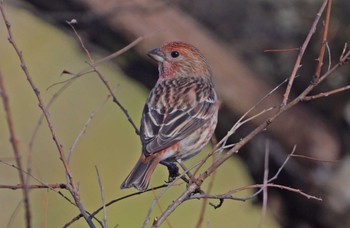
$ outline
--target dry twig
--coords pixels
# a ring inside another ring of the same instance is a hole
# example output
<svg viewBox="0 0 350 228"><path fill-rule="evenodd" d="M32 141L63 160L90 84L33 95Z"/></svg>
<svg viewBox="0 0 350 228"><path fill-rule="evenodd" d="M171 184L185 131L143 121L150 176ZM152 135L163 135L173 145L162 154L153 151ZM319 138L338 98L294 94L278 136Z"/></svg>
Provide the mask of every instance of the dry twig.
<svg viewBox="0 0 350 228"><path fill-rule="evenodd" d="M14 154L15 159L18 169L19 167L18 172L21 185L23 186L22 190L23 194L23 200L24 202L26 227L30 228L31 226L31 216L29 196L29 191L26 180L25 180L23 172L21 172L22 168L21 154L19 148L19 144L15 130L14 124L12 119L11 108L10 110L9 100L5 86L2 73L0 71L0 85L1 97L3 105L5 111L6 121L8 126L10 138L10 140ZM0 9L2 14L5 20L5 18L2 3L1 1L0 4ZM7 26L11 26L8 23Z"/></svg>
<svg viewBox="0 0 350 228"><path fill-rule="evenodd" d="M139 135L139 131L137 127L130 116L127 110L119 101L115 95L111 87L108 82L105 78L97 69L97 64L95 63L88 50L85 46L80 36L76 30L72 23L68 23L71 27L75 34L78 38L80 42L80 43L88 57L90 61L88 64L98 76L105 86L109 92L113 99L113 102L117 104L117 105L123 112L134 129L136 134ZM115 57L115 55L111 55L111 57L107 57L100 60L99 62L104 62L102 61L108 60ZM141 37L134 41L134 43L136 43L143 38Z"/></svg>
<svg viewBox="0 0 350 228"><path fill-rule="evenodd" d="M281 108L285 106L287 104L291 90L297 72L301 65L300 65L302 58L309 43L312 37L316 30L316 27L323 12L328 2L328 0L324 0L324 1L321 7L318 12L309 32L304 42L299 51L299 53L295 63L294 67L290 76L286 91L285 91L283 100Z"/></svg>
<svg viewBox="0 0 350 228"><path fill-rule="evenodd" d="M326 17L324 27L323 37L322 39L320 51L318 59L317 58L318 63L316 69L315 75L313 80L316 81L319 79L321 72L321 71L323 64L324 55L327 44L327 40L328 34L330 17L332 2L332 0L328 0L327 7Z"/></svg>
<svg viewBox="0 0 350 228"><path fill-rule="evenodd" d="M268 184L269 166L269 152L270 150L269 141L266 141L265 148L265 152L264 167L264 171L263 186L265 187L262 187L263 195L263 203L261 212L261 216L258 227L260 228L263 226L266 215L267 208L268 194L268 188L265 186Z"/></svg>
<svg viewBox="0 0 350 228"><path fill-rule="evenodd" d="M103 209L103 220L104 228L108 228L107 221L107 214L106 207L105 203L104 190L100 176L97 166L95 166L98 182L101 194L102 205Z"/></svg>
<svg viewBox="0 0 350 228"><path fill-rule="evenodd" d="M74 141L72 145L69 149L67 159L68 165L70 162L70 160L73 152L77 144L80 139L84 134L86 131L88 126L94 117L97 113L106 103L109 100L110 96L109 94L106 99L103 102L96 110L91 113L88 119L84 125L82 129L79 133L75 140Z"/></svg>
<svg viewBox="0 0 350 228"><path fill-rule="evenodd" d="M145 190L147 191L140 192L137 192L130 194L124 196L116 199L112 200L104 205L107 207L115 203L120 201L137 195L141 195L147 192L153 191L159 189L167 187L169 185L164 185L166 184L158 186ZM81 213L73 218L62 227L64 228L68 227L71 225L76 221L80 219L80 218L84 216ZM90 217L94 216L102 210L103 210L103 206L102 206L89 215L92 216Z"/></svg>
<svg viewBox="0 0 350 228"><path fill-rule="evenodd" d="M46 105L43 100L40 94L40 90L36 86L30 74L28 69L24 58L22 52L18 47L14 39L12 32L10 23L6 16L6 15L3 9L3 2L0 2L0 8L3 19L5 23L8 35L8 40L14 49L19 59L21 67L26 77L26 78L35 94L37 99L39 103L39 106L43 113L49 129L58 151L60 159L64 167L65 172L67 177L69 186L69 190L74 199L75 202L80 211L83 215L90 227L95 227L85 210L81 202L80 203L80 198L77 186L74 181L73 176L69 168L63 149L63 147L59 140L54 127L50 116L47 110ZM28 221L30 221L30 214L26 216Z"/></svg>

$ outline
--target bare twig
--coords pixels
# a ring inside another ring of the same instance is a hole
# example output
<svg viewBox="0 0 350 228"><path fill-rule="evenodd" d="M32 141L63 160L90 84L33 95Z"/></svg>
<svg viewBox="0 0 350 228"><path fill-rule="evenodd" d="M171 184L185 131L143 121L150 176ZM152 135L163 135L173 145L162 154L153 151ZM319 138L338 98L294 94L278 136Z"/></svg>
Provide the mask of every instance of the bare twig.
<svg viewBox="0 0 350 228"><path fill-rule="evenodd" d="M162 206L161 205L159 201L156 202L156 203L161 214L162 212L163 214L163 210L164 211ZM166 219L167 226L170 228L172 228L173 227L168 219L167 221ZM152 191L154 198L158 197L157 196L155 191Z"/></svg>
<svg viewBox="0 0 350 228"><path fill-rule="evenodd" d="M79 40L80 43L85 52L89 59L92 64L94 64L94 61L90 54L90 53L85 46L80 36L75 29L73 25L73 24L77 23L75 19L74 19L70 21L66 21L66 22L72 29Z"/></svg>
<svg viewBox="0 0 350 228"><path fill-rule="evenodd" d="M327 97L331 95L336 94L340 92L342 92L350 89L350 85L346 85L348 86L341 87L327 92L323 92L315 95L305 96L305 98L303 98L303 101L308 101L320 98Z"/></svg>
<svg viewBox="0 0 350 228"><path fill-rule="evenodd" d="M239 192L243 190L253 189L257 188L270 187L277 188L285 190L299 194L304 197L308 199L314 199L312 200L322 201L322 198L318 197L305 193L299 189L286 186L277 184L270 183L268 184L258 184L246 186L242 188L234 190L234 192ZM186 199L186 200L191 199L200 199L204 198L215 199L226 199L242 201L246 201L245 199L232 197L233 191L229 191L229 192L219 195L196 194L195 194L191 196Z"/></svg>
<svg viewBox="0 0 350 228"><path fill-rule="evenodd" d="M172 212L183 202L189 199L191 194L192 193L198 189L198 185L194 183L187 187L186 191L183 192L178 198L173 201L161 215L159 218L155 218L153 222L152 227L159 227ZM144 223L143 227L145 227L146 224ZM147 222L147 220L144 221Z"/></svg>
<svg viewBox="0 0 350 228"><path fill-rule="evenodd" d="M35 126L32 134L28 144L29 144L29 150L31 151L33 147L35 139L37 135L37 133L39 129L44 118L44 114L42 113L37 122ZM59 95L63 93L63 91L69 87L74 81L73 80L68 83L67 83L63 86L55 93L54 94L50 99L46 106L47 110L49 109L54 102L59 96Z"/></svg>
<svg viewBox="0 0 350 228"><path fill-rule="evenodd" d="M136 134L139 135L140 133L137 127L130 116L127 109L120 103L113 91L108 82L105 78L97 69L95 65L90 64L90 65L94 70L107 89L112 97L113 98L113 102L117 104L117 105L122 111L127 118L127 119L134 129Z"/></svg>
<svg viewBox="0 0 350 228"><path fill-rule="evenodd" d="M106 207L105 203L104 190L100 176L97 166L95 166L98 182L101 194L102 205L103 209L103 220L104 228L108 228L107 221L107 214Z"/></svg>
<svg viewBox="0 0 350 228"><path fill-rule="evenodd" d="M45 185L40 184L24 185L20 184L14 185L8 185L0 184L0 189L8 189L15 190L27 188L28 189L63 189L67 189L67 188L66 184L61 183L57 183L55 184L43 184Z"/></svg>
<svg viewBox="0 0 350 228"><path fill-rule="evenodd" d="M325 160L311 157L303 155L296 154L292 154L294 155L290 155L293 157L306 159L317 162L332 163L337 163L340 161L338 160Z"/></svg>
<svg viewBox="0 0 350 228"><path fill-rule="evenodd" d="M270 49L264 50L265 54L267 52L285 52L298 51L301 49L299 48L289 48L287 49Z"/></svg>
<svg viewBox="0 0 350 228"><path fill-rule="evenodd" d="M348 43L345 43L341 54L339 58L339 62L342 62L344 60L344 56L346 55L348 47Z"/></svg>
<svg viewBox="0 0 350 228"><path fill-rule="evenodd" d="M94 117L97 113L106 103L109 100L110 96L109 94L106 99L103 102L96 110L91 113L88 119L84 125L82 129L79 133L75 140L74 141L72 145L69 149L67 157L67 161L69 165L70 161L73 152L77 144L80 139L85 133L87 129L88 126Z"/></svg>
<svg viewBox="0 0 350 228"><path fill-rule="evenodd" d="M14 155L16 163L20 170L22 170L21 152L20 152L19 148L19 144L15 130L14 124L12 118L8 95L5 87L2 73L0 71L0 85L1 97L5 113L6 120L8 127L10 138L10 140ZM18 173L21 185L23 186L22 191L25 211L25 215L26 227L30 228L31 226L31 216L29 196L29 190L28 190L24 175L23 173L19 171ZM0 9L4 17L4 13L2 3L0 3Z"/></svg>
<svg viewBox="0 0 350 228"><path fill-rule="evenodd" d="M324 30L322 39L320 51L319 56L317 60L318 61L315 73L313 80L316 81L319 79L321 71L323 64L324 55L326 48L329 26L330 17L332 2L332 0L328 0L327 7L326 17L324 26Z"/></svg>
<svg viewBox="0 0 350 228"><path fill-rule="evenodd" d="M94 72L92 71L91 71L91 67L87 67L76 74L74 74L73 78L72 78L62 83L66 83L52 96L47 105L47 109L51 108L50 107L59 96L61 94L78 78L81 76L86 74L88 72ZM95 62L95 66L117 57L126 52L136 45L144 39L143 37L140 37L135 40L123 48L115 52L110 55L99 60ZM41 124L42 120L44 116L42 115L41 115L38 121L34 130L29 144L31 149L37 132ZM48 89L53 86L57 84L53 84L53 85L48 88Z"/></svg>
<svg viewBox="0 0 350 228"><path fill-rule="evenodd" d="M30 173L26 172L25 170L21 170L16 166L8 163L2 160L0 160L0 164L1 163L14 168L26 174L41 184L39 185L30 185L27 187L34 189L49 189L57 193L61 196L72 205L76 207L76 204L72 201L60 191L58 190L59 191L55 190L59 188L61 189L65 189L69 190L68 186L67 185L62 183L58 184L46 184L34 176ZM5 188L12 189L14 190L23 188L23 186L21 185L1 185ZM89 216L93 218L99 223L102 225L102 222L98 220L95 216L86 211L87 214L89 214Z"/></svg>
<svg viewBox="0 0 350 228"><path fill-rule="evenodd" d="M92 70L91 72L91 67L87 67L76 74L75 73L73 77L68 80L62 83L66 82L50 99L47 105L47 110L49 109L54 102L59 96L61 94L78 78L81 76L85 75L86 73L93 72ZM117 57L125 53L144 39L144 37L138 37L138 38L126 46L119 50L106 57L103 58L95 62L95 66ZM45 115L41 114L33 131L31 138L29 142L29 149L27 166L28 171L30 172L31 153L33 145L35 139L40 126ZM52 86L53 86L57 84L53 84Z"/></svg>
<svg viewBox="0 0 350 228"><path fill-rule="evenodd" d="M134 129L136 134L138 135L140 134L138 129L137 127L128 113L127 109L124 108L124 107L119 101L116 97L113 91L108 82L102 74L97 70L97 66L91 56L88 50L85 46L81 38L75 29L72 23L68 23L71 27L74 32L78 38L83 48L90 60L90 63L88 63L89 65L98 76L105 86L113 98L113 102L117 104L117 105L123 112ZM102 58L101 62L106 60L105 59L107 58L103 59ZM141 37L140 40L142 39Z"/></svg>
<svg viewBox="0 0 350 228"><path fill-rule="evenodd" d="M265 151L264 168L264 172L263 185L262 190L263 188L263 203L261 212L261 216L258 227L260 227L259 228L263 226L266 215L267 208L268 194L268 189L266 186L268 182L269 168L269 152L270 150L269 141L266 141L265 147Z"/></svg>
<svg viewBox="0 0 350 228"><path fill-rule="evenodd" d="M35 94L39 103L39 106L43 113L49 128L50 132L58 150L60 159L64 167L67 177L69 185L69 190L71 193L77 206L83 215L90 227L95 227L88 215L84 209L82 203L81 205L79 193L66 159L65 156L62 145L59 140L54 127L50 116L48 112L45 104L40 94L40 90L36 86L32 78L26 65L26 63L22 53L18 47L15 41L11 30L11 26L9 21L7 18L5 13L3 9L3 2L0 3L0 8L3 19L5 23L8 35L8 40L14 49L19 59L21 66L26 78Z"/></svg>
<svg viewBox="0 0 350 228"><path fill-rule="evenodd" d="M128 51L142 41L142 40L146 38L142 36L140 37L139 37L132 42L121 49L99 60L95 61L95 66L97 66L105 62L115 58L123 54ZM51 89L53 87L58 85L67 83L87 74L90 73L94 72L95 71L90 68L92 67L87 67L75 74L70 72L66 70L63 71L62 74L67 74L72 75L72 77L68 79L55 83L54 83L47 88L47 90Z"/></svg>
<svg viewBox="0 0 350 228"><path fill-rule="evenodd" d="M267 183L272 183L272 181L276 180L281 172L284 168L288 162L289 160L295 152L296 150L296 145L294 145L294 146L291 153L289 154L280 167L276 173L273 177L267 180ZM261 188L253 194L249 196L242 198L234 198L232 199L243 201L249 200L254 198L262 192L264 188ZM245 187L241 187L243 188L239 188L232 191L231 194L240 191L245 190Z"/></svg>
<svg viewBox="0 0 350 228"><path fill-rule="evenodd" d="M327 71L330 70L332 64L332 60L330 48L328 42L326 42L326 46L328 55L328 64Z"/></svg>
<svg viewBox="0 0 350 228"><path fill-rule="evenodd" d="M144 220L143 225L142 223L142 228L145 228L150 220L151 212L152 214L153 209L163 195L169 190L171 186L175 185L176 182L181 178L188 172L198 165L198 163L196 164L190 168L185 170L183 173L178 176L161 191L158 195L153 201L148 210L148 212L145 219ZM155 217L154 222L158 219L156 218Z"/></svg>
<svg viewBox="0 0 350 228"><path fill-rule="evenodd" d="M206 211L207 205L207 199L204 199L202 203L201 209L198 220L196 226L196 228L201 228L204 220L204 216ZM207 194L211 194L210 193L214 185L216 174L216 172L214 172L210 179L207 190L206 189ZM216 145L217 144L217 140L215 136L213 136L211 142L212 145ZM213 157L213 161L214 163L214 159Z"/></svg>
<svg viewBox="0 0 350 228"><path fill-rule="evenodd" d="M105 206L107 207L115 203L120 201L137 195L141 195L147 192L153 191L159 189L167 187L169 185L164 185L166 184L162 185L148 189L145 191L141 192L137 192L130 194L124 196L113 200L107 203L106 204ZM74 223L74 222L78 220L82 217L83 217L81 213L73 218L63 226L64 228L68 227ZM90 216L94 216L102 210L103 210L103 206L101 206L101 207L94 211Z"/></svg>
<svg viewBox="0 0 350 228"><path fill-rule="evenodd" d="M47 186L47 188L57 193L61 196L71 204L75 206L77 205L73 202L66 196L61 192L56 190L55 188L51 188L50 185L46 184L43 182L41 180L30 173L24 170L19 169L18 167L12 164L10 164L3 160L0 160L0 163L4 164L8 166L16 169L20 171L21 172L25 173L27 176L32 178L36 181L41 185L43 186ZM67 189L67 186L66 187Z"/></svg>
<svg viewBox="0 0 350 228"><path fill-rule="evenodd" d="M200 163L194 173L195 176L196 174L205 162L214 154L218 151L222 151L226 147L226 143L230 136L234 134L239 127L253 119L273 109L274 107L269 108L264 110L257 114L245 120L243 119L245 118L264 101L268 98L275 92L284 84L288 81L288 78L287 78L274 88L267 94L263 97L246 112L240 117L227 133L215 146L211 151L205 158L200 161Z"/></svg>
<svg viewBox="0 0 350 228"><path fill-rule="evenodd" d="M15 220L15 218L17 214L18 213L21 206L23 202L23 200L20 200L17 204L17 205L13 212L12 213L10 218L6 226L4 227L12 227L12 225Z"/></svg>
<svg viewBox="0 0 350 228"><path fill-rule="evenodd" d="M289 79L285 93L284 93L282 105L281 107L283 107L287 104L291 90L295 77L299 68L300 68L300 64L305 51L312 37L316 30L316 27L323 12L327 4L328 0L324 0L324 1L316 16L316 17L306 38L302 46L301 47L297 58L293 69Z"/></svg>
<svg viewBox="0 0 350 228"><path fill-rule="evenodd" d="M284 168L290 159L292 157L293 157L296 150L296 146L295 144L291 152L286 158L276 173L273 177L267 180L265 179L268 175L265 171L264 179L264 183L259 185L258 184L245 186L243 187L237 188L229 191L224 194L213 196L215 195L210 195L211 196L209 197L204 197L204 199L208 198L221 199L228 199L240 201L246 201L254 198L264 190L265 188L270 187L275 187L277 186L271 182L275 180L276 180L281 172ZM246 197L240 198L234 197L231 195L245 190L257 188L257 186L261 186L258 191L257 191L253 194ZM305 196L309 198L311 198L314 196L308 195L301 195ZM266 158L266 152L265 155L265 167L267 167ZM190 197L192 198L196 198L198 196L194 195ZM317 200L323 200L320 198L316 197ZM209 194L203 194L205 195L209 195Z"/></svg>
<svg viewBox="0 0 350 228"><path fill-rule="evenodd" d="M132 42L121 49L99 60L95 61L94 65L97 66L105 62L113 59L123 54L128 51L139 43L146 38L144 36L140 36ZM68 71L64 70L63 73L63 74L67 73L73 76L70 78L66 80L55 83L54 83L47 88L48 89L49 89L57 85L69 82L69 81L80 77L89 73L95 72L94 71L91 67L87 67L75 74L71 73Z"/></svg>
<svg viewBox="0 0 350 228"><path fill-rule="evenodd" d="M294 154L296 150L297 146L298 145L294 145L292 151L287 157L281 166L273 177L268 180L268 184L269 183L277 179L279 175L284 168L286 164L287 164L289 160Z"/></svg>

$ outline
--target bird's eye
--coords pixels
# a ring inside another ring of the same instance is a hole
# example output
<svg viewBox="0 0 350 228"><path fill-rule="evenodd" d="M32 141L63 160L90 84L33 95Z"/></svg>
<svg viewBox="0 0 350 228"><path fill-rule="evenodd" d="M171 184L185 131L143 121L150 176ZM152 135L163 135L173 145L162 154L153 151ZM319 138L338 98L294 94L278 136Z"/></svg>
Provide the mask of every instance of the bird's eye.
<svg viewBox="0 0 350 228"><path fill-rule="evenodd" d="M175 58L176 58L180 55L178 51L172 51L171 54L172 57Z"/></svg>

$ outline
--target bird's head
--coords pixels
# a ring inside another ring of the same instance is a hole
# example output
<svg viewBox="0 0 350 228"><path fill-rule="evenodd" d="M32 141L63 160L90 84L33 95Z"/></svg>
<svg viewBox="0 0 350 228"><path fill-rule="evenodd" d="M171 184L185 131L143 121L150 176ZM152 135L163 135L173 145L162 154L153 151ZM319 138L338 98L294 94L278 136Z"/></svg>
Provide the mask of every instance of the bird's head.
<svg viewBox="0 0 350 228"><path fill-rule="evenodd" d="M205 58L198 49L191 45L183 42L170 42L165 44L159 48L155 48L147 53L150 57L158 63L159 73L159 79L160 81L168 78L177 77L191 76L206 77L211 77L211 71L210 67Z"/></svg>

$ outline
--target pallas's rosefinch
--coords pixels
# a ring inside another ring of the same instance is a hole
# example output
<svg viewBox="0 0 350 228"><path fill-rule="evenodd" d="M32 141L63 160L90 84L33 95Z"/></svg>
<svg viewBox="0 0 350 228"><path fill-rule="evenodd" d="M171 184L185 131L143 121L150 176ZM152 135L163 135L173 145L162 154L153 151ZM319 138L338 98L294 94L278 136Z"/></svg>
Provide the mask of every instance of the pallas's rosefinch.
<svg viewBox="0 0 350 228"><path fill-rule="evenodd" d="M168 167L170 173L175 171L177 175L177 167L175 163L178 160L185 160L195 155L201 151L209 141L216 127L219 104L218 103L212 80L212 72L204 56L192 45L181 42L169 42L158 48L151 50L148 54L151 58L158 62L159 78L155 86L152 90L149 95L143 111L140 130L140 136L142 144L142 152L139 160L134 168L122 184L121 189L133 187L141 191L146 190L149 184L151 176L155 169L158 163L160 163Z"/></svg>

